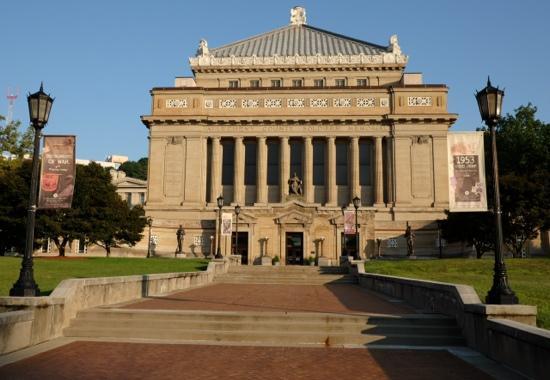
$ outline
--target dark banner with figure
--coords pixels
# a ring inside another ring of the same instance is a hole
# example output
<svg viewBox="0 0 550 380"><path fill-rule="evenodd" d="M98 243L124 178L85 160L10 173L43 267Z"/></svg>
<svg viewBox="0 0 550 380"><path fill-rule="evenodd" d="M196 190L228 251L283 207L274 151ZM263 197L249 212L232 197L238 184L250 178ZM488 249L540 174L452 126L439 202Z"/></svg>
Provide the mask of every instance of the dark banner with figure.
<svg viewBox="0 0 550 380"><path fill-rule="evenodd" d="M44 136L44 149L42 155L42 160L39 191L38 208L45 209L71 208L75 182L75 136Z"/></svg>

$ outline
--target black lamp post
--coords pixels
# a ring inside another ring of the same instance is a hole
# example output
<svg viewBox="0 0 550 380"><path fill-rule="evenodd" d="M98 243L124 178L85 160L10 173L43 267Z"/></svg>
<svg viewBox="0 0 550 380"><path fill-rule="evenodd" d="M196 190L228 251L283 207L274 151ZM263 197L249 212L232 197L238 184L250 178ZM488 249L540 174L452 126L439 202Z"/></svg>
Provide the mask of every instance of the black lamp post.
<svg viewBox="0 0 550 380"><path fill-rule="evenodd" d="M218 213L218 229L217 244L217 248L215 258L218 259L222 259L223 255L221 253L221 230L222 226L221 224L222 222L221 215L224 199L222 195L220 195L217 199L217 205L219 210Z"/></svg>
<svg viewBox="0 0 550 380"><path fill-rule="evenodd" d="M152 227L152 223L153 221L151 217L147 217L146 222L146 223L148 226L148 241L147 256L145 257L149 258L152 257L151 240Z"/></svg>
<svg viewBox="0 0 550 380"><path fill-rule="evenodd" d="M239 237L238 233L239 215L241 211L241 207L237 204L235 207L236 222L235 227L236 225L235 240L235 249L234 251L237 256L239 254L238 247L239 249L238 238Z"/></svg>
<svg viewBox="0 0 550 380"><path fill-rule="evenodd" d="M475 96L477 101L482 119L490 129L491 139L493 179L494 197L494 210L496 230L495 258L493 284L486 297L486 303L491 304L518 304L518 298L509 286L506 269L503 256L503 238L501 214L498 167L498 160L496 142L496 125L501 115L502 103L504 91L492 86L488 78L487 86L483 89L477 92Z"/></svg>
<svg viewBox="0 0 550 380"><path fill-rule="evenodd" d="M353 199L353 203L355 210L355 230L356 250L356 259L359 260L360 258L360 246L359 241L358 220L358 209L361 205L361 200L359 197L355 196Z"/></svg>
<svg viewBox="0 0 550 380"><path fill-rule="evenodd" d="M443 220L439 219L437 221L436 219L438 231L438 242L439 254L439 258L442 259L443 257L442 238L442 230Z"/></svg>
<svg viewBox="0 0 550 380"><path fill-rule="evenodd" d="M32 170L31 184L27 217L25 249L19 278L10 290L10 296L38 296L40 292L38 286L34 280L33 265L33 250L37 195L39 168L39 160L41 132L48 121L50 112L54 99L43 91L43 85L41 84L40 90L33 94L29 94L27 98L28 102L30 121L35 131Z"/></svg>

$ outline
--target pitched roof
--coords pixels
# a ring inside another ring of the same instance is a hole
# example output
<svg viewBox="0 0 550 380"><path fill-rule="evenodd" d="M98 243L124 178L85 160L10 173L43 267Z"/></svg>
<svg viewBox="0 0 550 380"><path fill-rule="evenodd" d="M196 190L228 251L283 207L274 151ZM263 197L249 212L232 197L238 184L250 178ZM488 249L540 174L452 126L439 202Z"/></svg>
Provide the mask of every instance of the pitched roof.
<svg viewBox="0 0 550 380"><path fill-rule="evenodd" d="M292 24L281 28L216 48L210 48L210 55L217 58L228 57L252 57L294 56L313 56L317 55L326 56L349 55L379 55L390 51L387 47L374 44L338 34L318 28L304 24L296 25Z"/></svg>

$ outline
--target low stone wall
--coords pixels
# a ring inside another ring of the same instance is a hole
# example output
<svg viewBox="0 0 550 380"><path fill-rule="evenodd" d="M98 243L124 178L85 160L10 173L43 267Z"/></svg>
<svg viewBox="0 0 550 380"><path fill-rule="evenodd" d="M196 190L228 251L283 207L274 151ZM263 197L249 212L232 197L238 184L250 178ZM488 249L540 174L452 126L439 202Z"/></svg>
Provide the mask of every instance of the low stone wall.
<svg viewBox="0 0 550 380"><path fill-rule="evenodd" d="M363 263L358 263L354 272L358 275L359 284L364 287L386 295L404 300L415 307L426 312L443 314L455 318L469 347L532 378L545 378L550 372L550 331L535 327L537 310L536 306L522 305L488 305L481 302L472 286L459 285L391 276L365 273Z"/></svg>
<svg viewBox="0 0 550 380"><path fill-rule="evenodd" d="M143 297L159 295L185 289L207 285L212 282L216 274L226 273L230 265L236 265L237 261L232 258L210 261L206 271L196 272L155 274L131 276L77 279L63 280L48 297L0 297L0 355L43 342L61 336L63 330L77 314L81 310L94 307L115 304L135 300Z"/></svg>

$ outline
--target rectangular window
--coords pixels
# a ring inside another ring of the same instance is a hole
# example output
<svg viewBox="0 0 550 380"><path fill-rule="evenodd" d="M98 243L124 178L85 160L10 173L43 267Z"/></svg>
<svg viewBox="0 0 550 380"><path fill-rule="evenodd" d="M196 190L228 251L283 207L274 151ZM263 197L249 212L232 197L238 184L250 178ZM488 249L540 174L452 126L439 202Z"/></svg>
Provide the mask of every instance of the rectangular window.
<svg viewBox="0 0 550 380"><path fill-rule="evenodd" d="M372 159L373 145L371 141L365 140L360 140L359 145L359 159L360 171L359 169L360 178L359 178L361 186L368 186L372 185L373 170L372 165Z"/></svg>
<svg viewBox="0 0 550 380"><path fill-rule="evenodd" d="M345 87L346 85L346 79L336 79L335 82L335 86L338 87Z"/></svg>
<svg viewBox="0 0 550 380"><path fill-rule="evenodd" d="M319 140L313 140L313 186L325 186L325 174L326 176L325 167L325 149L326 145L325 141Z"/></svg>
<svg viewBox="0 0 550 380"><path fill-rule="evenodd" d="M251 80L250 83L250 87L252 88L256 88L260 87L260 81L258 80Z"/></svg>
<svg viewBox="0 0 550 380"><path fill-rule="evenodd" d="M226 185L231 186L233 185L234 177L234 142L230 140L222 142L223 147L222 168L222 185Z"/></svg>
<svg viewBox="0 0 550 380"><path fill-rule="evenodd" d="M132 207L132 193L126 193L126 199L128 206Z"/></svg>
<svg viewBox="0 0 550 380"><path fill-rule="evenodd" d="M86 243L85 239L79 239L78 242L78 253L86 253Z"/></svg>
<svg viewBox="0 0 550 380"><path fill-rule="evenodd" d="M303 153L303 141L291 140L289 146L290 144L290 176L293 177L295 173L300 179L303 179L302 161Z"/></svg>
<svg viewBox="0 0 550 380"><path fill-rule="evenodd" d="M281 85L281 80L279 79L275 79L277 80L271 80L271 87L277 87L275 88L281 87L282 83Z"/></svg>
<svg viewBox="0 0 550 380"><path fill-rule="evenodd" d="M367 79L361 78L363 79L357 79L357 86L360 87L366 87L368 86L368 82Z"/></svg>
<svg viewBox="0 0 550 380"><path fill-rule="evenodd" d="M292 87L302 87L303 85L303 80L301 79L295 79L293 80L292 81Z"/></svg>
<svg viewBox="0 0 550 380"><path fill-rule="evenodd" d="M140 203L141 205L145 204L145 193L140 193Z"/></svg>
<svg viewBox="0 0 550 380"><path fill-rule="evenodd" d="M324 79L315 79L314 82L314 87L324 87Z"/></svg>
<svg viewBox="0 0 550 380"><path fill-rule="evenodd" d="M245 185L256 185L256 177L257 179L256 171L257 149L257 145L255 141L245 142L245 171L244 175Z"/></svg>
<svg viewBox="0 0 550 380"><path fill-rule="evenodd" d="M237 80L229 80L229 88L238 88L239 86L239 81Z"/></svg>
<svg viewBox="0 0 550 380"><path fill-rule="evenodd" d="M268 141L267 147L268 149L267 185L279 185L279 163L280 145L278 141Z"/></svg>
<svg viewBox="0 0 550 380"><path fill-rule="evenodd" d="M346 141L339 142L339 140L336 144L336 184L344 186L348 184L348 142Z"/></svg>

